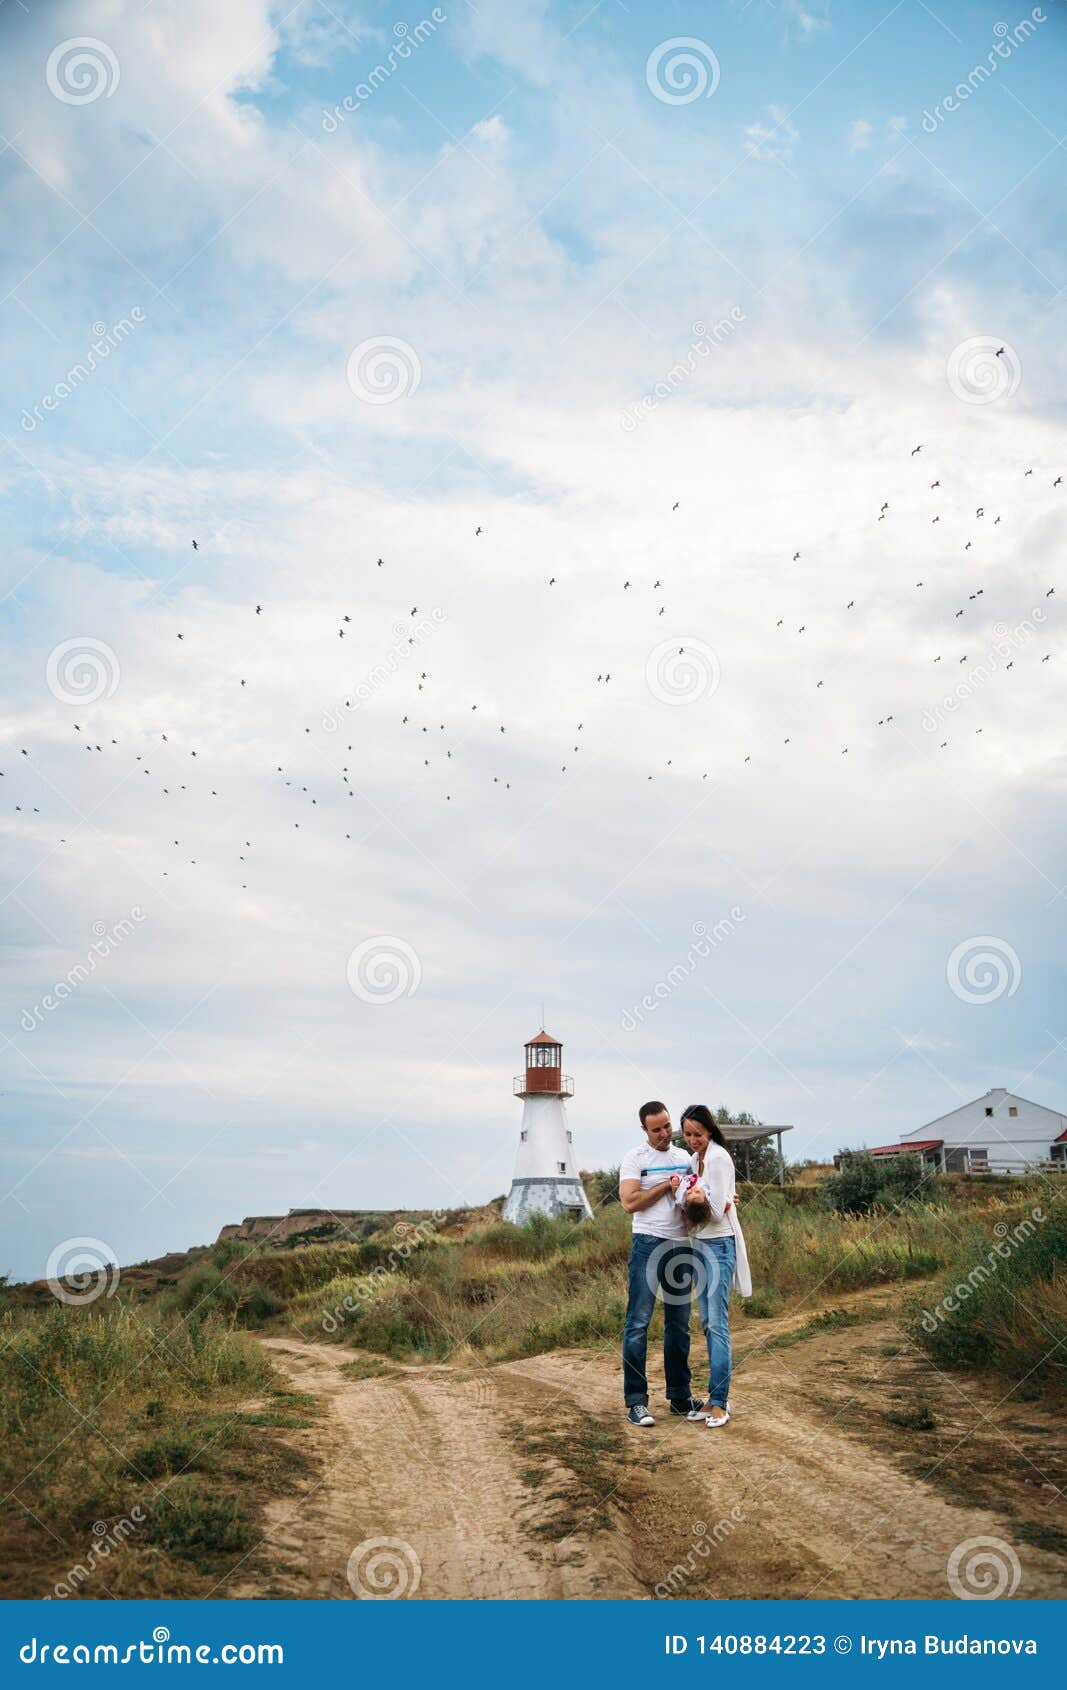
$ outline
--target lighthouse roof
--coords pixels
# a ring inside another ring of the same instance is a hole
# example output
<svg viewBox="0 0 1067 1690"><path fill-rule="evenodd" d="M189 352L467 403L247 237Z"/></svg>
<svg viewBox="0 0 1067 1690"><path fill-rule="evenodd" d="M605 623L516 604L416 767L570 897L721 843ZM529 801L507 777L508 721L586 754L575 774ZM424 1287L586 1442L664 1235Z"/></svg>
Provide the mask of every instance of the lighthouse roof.
<svg viewBox="0 0 1067 1690"><path fill-rule="evenodd" d="M560 1045L561 1041L551 1036L542 1028L537 1035L527 1041L527 1045Z"/></svg>

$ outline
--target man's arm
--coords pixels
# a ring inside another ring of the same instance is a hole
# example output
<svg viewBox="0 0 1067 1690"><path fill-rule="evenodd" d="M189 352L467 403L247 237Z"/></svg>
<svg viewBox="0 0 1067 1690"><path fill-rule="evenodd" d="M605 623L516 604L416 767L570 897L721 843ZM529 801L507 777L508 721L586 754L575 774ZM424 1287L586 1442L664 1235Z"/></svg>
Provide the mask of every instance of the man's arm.
<svg viewBox="0 0 1067 1690"><path fill-rule="evenodd" d="M668 1180L642 1192L639 1179L620 1179L619 1193L621 1205L626 1212L633 1214L648 1208L674 1189L678 1182L678 1175L672 1175Z"/></svg>

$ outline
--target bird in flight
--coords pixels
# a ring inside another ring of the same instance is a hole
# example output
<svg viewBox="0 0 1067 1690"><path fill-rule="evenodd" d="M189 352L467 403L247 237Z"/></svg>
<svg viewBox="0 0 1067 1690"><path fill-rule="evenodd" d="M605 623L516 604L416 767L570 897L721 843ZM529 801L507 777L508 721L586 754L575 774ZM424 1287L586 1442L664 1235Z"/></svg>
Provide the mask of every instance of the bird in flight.
<svg viewBox="0 0 1067 1690"><path fill-rule="evenodd" d="M194 538L192 541L192 547L195 551L199 549L198 543Z"/></svg>
<svg viewBox="0 0 1067 1690"><path fill-rule="evenodd" d="M921 443L912 450L911 454L912 456L916 455L921 452L922 448Z"/></svg>

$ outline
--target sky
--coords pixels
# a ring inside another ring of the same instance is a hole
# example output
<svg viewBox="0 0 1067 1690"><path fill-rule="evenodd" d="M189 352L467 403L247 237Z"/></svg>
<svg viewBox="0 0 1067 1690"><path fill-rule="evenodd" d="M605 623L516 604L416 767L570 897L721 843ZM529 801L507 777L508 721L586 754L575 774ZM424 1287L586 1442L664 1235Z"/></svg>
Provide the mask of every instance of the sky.
<svg viewBox="0 0 1067 1690"><path fill-rule="evenodd" d="M783 1125L793 1160L894 1139L997 1085L1067 1109L1062 924L1065 443L1064 8L878 0L691 5L455 0L417 12L337 0L62 0L0 7L2 614L0 1272L32 1278L79 1238L123 1264L212 1239L223 1223L297 1206L431 1208L482 1203L508 1189L520 1123L511 1081L542 1018L563 1043L578 1163L609 1167L635 1142L640 1101L725 1103Z"/></svg>

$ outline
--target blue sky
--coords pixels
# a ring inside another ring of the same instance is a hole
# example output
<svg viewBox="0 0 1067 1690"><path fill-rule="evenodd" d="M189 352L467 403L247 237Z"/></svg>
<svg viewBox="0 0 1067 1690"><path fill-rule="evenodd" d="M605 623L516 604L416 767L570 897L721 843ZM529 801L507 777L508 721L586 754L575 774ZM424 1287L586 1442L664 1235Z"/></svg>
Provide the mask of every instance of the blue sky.
<svg viewBox="0 0 1067 1690"><path fill-rule="evenodd" d="M507 1188L518 1126L510 1082L543 1003L577 1082L571 1122L584 1165L616 1162L645 1095L726 1102L795 1126L794 1156L892 1137L999 1083L1063 1109L1061 640L1065 250L1062 219L1064 10L937 4L447 5L414 13L374 6L105 0L0 11L4 526L0 823L4 849L2 1270L34 1276L64 1239L91 1235L125 1261L211 1238L224 1221L307 1202L353 1208L479 1202ZM992 955L977 989L959 957Z"/></svg>

